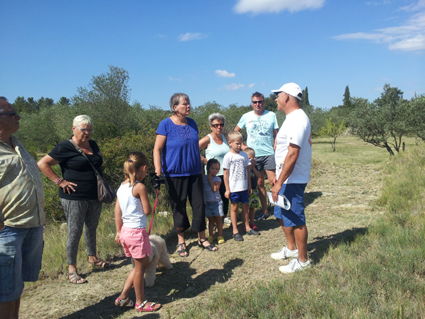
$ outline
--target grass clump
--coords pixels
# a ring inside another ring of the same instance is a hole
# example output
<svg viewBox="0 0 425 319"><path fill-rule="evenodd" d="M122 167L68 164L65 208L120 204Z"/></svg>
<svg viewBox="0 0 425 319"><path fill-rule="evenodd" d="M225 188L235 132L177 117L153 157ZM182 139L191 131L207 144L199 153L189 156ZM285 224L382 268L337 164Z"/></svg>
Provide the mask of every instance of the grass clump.
<svg viewBox="0 0 425 319"><path fill-rule="evenodd" d="M388 175L384 180L384 186L378 204L385 208L386 213L372 224L364 234L358 236L349 242L343 242L330 248L322 258L311 258L317 262L312 268L293 275L283 275L268 283L256 283L246 290L228 290L224 287L212 292L205 305L205 298L201 304L195 304L192 309L187 309L179 318L275 318L422 318L425 311L425 221L424 207L425 165L425 147L417 147L397 156L388 163Z"/></svg>

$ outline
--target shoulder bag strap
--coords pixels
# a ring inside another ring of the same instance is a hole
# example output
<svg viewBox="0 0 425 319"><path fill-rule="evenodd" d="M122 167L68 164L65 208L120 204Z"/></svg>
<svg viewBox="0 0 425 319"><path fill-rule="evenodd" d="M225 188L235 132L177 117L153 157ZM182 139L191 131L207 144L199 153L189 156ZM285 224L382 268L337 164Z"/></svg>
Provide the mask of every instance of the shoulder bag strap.
<svg viewBox="0 0 425 319"><path fill-rule="evenodd" d="M95 167L87 156L77 144L70 138L69 140L80 154L86 158L92 167L96 175L97 176L101 177L99 173Z"/></svg>

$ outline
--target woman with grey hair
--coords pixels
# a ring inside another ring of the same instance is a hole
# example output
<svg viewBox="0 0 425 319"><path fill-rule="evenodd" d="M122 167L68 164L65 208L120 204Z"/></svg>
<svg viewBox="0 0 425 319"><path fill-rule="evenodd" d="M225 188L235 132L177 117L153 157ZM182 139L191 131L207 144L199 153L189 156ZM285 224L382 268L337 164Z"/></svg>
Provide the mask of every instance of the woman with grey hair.
<svg viewBox="0 0 425 319"><path fill-rule="evenodd" d="M103 173L101 168L103 160L97 144L91 137L93 131L93 124L90 117L86 115L80 115L74 118L72 128L74 134L70 139L58 144L37 163L41 172L59 187L59 196L66 216L68 233L66 246L68 269L68 278L71 283L80 284L87 282L77 272L76 262L79 242L84 228L84 236L90 265L94 267L111 268L112 264L96 257L96 231L101 213L102 203L98 201L97 188L97 179L94 171L88 160L77 150L70 140L72 139L85 154L101 175ZM52 166L57 164L61 166L62 178L53 171Z"/></svg>
<svg viewBox="0 0 425 319"><path fill-rule="evenodd" d="M202 167L198 142L198 128L196 122L192 119L187 117L190 113L191 106L188 95L181 93L175 93L170 100L170 108L173 113L170 117L163 120L159 124L153 152L155 171L157 176L164 174L166 181L166 187L170 196L174 222L174 227L178 236L177 252L182 257L188 257L187 247L185 243L184 232L191 226L186 211L186 202L188 196L191 205L193 214L192 225L192 230L198 233L198 246L209 251L216 251L217 247L210 243L206 240L205 231L206 227L205 216L205 209L203 189Z"/></svg>
<svg viewBox="0 0 425 319"><path fill-rule="evenodd" d="M221 178L221 182L219 191L222 199L223 205L224 220L228 223L231 222L226 218L228 212L229 200L224 195L226 190L224 181L223 176L223 171L222 164L224 155L230 151L230 148L227 142L225 135L223 134L225 122L225 116L219 113L212 113L208 118L208 122L210 126L212 132L206 136L199 140L199 146L200 150L205 150L205 157L201 156L201 160L204 165L206 165L210 159L217 159L220 164L220 169L217 176Z"/></svg>

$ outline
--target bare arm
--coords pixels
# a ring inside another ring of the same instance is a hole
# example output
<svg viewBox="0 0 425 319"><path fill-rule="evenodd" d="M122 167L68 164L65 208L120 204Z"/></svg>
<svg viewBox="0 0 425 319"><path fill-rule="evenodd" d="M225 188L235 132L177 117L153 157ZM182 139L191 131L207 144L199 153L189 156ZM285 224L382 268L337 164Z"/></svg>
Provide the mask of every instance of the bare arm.
<svg viewBox="0 0 425 319"><path fill-rule="evenodd" d="M210 140L209 136L206 136L199 140L199 147L200 151L201 151L209 147L210 141ZM201 160L202 164L206 165L208 161L205 157L201 155Z"/></svg>
<svg viewBox="0 0 425 319"><path fill-rule="evenodd" d="M218 190L219 190L221 182L218 181L214 182L213 181L213 176L210 174L208 174L207 177L211 188L214 193Z"/></svg>
<svg viewBox="0 0 425 319"><path fill-rule="evenodd" d="M117 197L114 214L115 216L116 233L115 242L119 244L120 244L120 237L121 229L123 224L122 219L122 213L119 202L119 201Z"/></svg>
<svg viewBox="0 0 425 319"><path fill-rule="evenodd" d="M52 182L57 183L59 179L59 176L53 171L52 166L55 165L59 164L59 162L48 155L46 155L41 159L39 160L37 164L41 172L52 181ZM64 193L72 194L71 193L71 192L75 192L75 190L73 186L77 186L77 184L64 180L63 179L59 185L59 186L63 188Z"/></svg>
<svg viewBox="0 0 425 319"><path fill-rule="evenodd" d="M278 130L279 129L274 129L273 132L274 144L273 148L275 152L276 151L277 141L276 136L277 138Z"/></svg>
<svg viewBox="0 0 425 319"><path fill-rule="evenodd" d="M248 194L251 194L252 192L252 188L250 174L250 166L252 165L248 165L246 168L247 170L248 186Z"/></svg>
<svg viewBox="0 0 425 319"><path fill-rule="evenodd" d="M285 158L284 164L281 172L277 179L276 183L274 185L271 190L272 194L273 201L277 201L278 197L278 194L285 180L289 177L292 172L294 168L299 155L300 147L294 144L290 144L288 147L288 152Z"/></svg>
<svg viewBox="0 0 425 319"><path fill-rule="evenodd" d="M152 208L149 201L146 187L145 185L141 183L137 183L133 188L133 196L140 198L141 202L145 215L150 215L152 212Z"/></svg>
<svg viewBox="0 0 425 319"><path fill-rule="evenodd" d="M166 142L167 137L163 135L157 134L154 147L153 154L154 164L156 175L160 177L162 168L161 165L161 156L163 148Z"/></svg>
<svg viewBox="0 0 425 319"><path fill-rule="evenodd" d="M226 198L230 198L230 194L229 181L229 170L227 169L223 169L223 177L225 185L226 190L225 195Z"/></svg>

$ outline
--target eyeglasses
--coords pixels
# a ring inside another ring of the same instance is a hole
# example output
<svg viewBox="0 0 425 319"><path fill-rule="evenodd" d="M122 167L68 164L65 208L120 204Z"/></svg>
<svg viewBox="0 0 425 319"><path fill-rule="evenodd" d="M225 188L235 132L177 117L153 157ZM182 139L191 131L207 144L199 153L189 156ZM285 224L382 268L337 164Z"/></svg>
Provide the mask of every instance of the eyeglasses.
<svg viewBox="0 0 425 319"><path fill-rule="evenodd" d="M211 126L215 128L222 127L224 127L224 124L222 123L218 123L220 124L212 124Z"/></svg>
<svg viewBox="0 0 425 319"><path fill-rule="evenodd" d="M13 115L11 116L15 117L20 115L16 112L14 111L12 112L8 112L0 113L0 115Z"/></svg>
<svg viewBox="0 0 425 319"><path fill-rule="evenodd" d="M252 101L253 104L261 104L265 101L263 100L259 100L261 101Z"/></svg>
<svg viewBox="0 0 425 319"><path fill-rule="evenodd" d="M86 134L90 134L94 132L94 130L92 129L83 129L79 127L77 127L82 133Z"/></svg>

